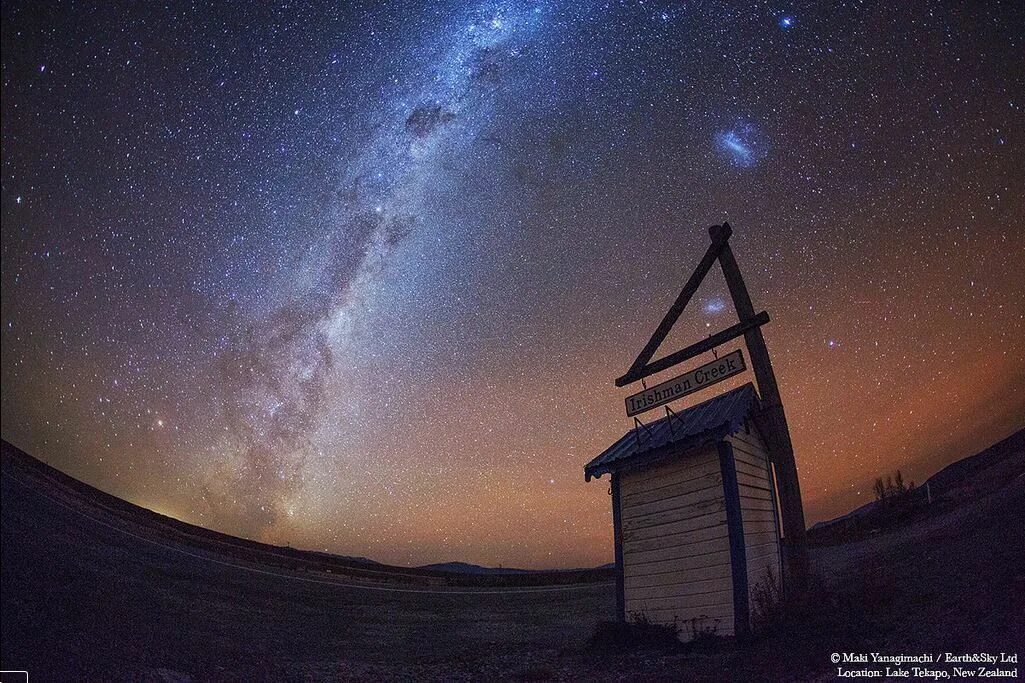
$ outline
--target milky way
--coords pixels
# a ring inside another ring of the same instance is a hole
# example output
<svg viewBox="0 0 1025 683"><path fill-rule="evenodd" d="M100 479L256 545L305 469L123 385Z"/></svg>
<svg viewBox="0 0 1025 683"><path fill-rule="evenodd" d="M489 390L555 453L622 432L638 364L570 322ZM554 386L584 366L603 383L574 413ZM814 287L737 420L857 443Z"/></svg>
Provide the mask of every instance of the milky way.
<svg viewBox="0 0 1025 683"><path fill-rule="evenodd" d="M455 27L437 38L440 48L429 66L405 78L411 85L386 94L368 139L358 143L356 153L339 164L339 180L318 221L322 222L309 254L298 267L299 285L277 294L283 301L245 327L224 356L220 385L228 391L223 402L229 434L219 449L237 459L230 476L235 483L226 493L245 506L243 517L257 528L272 524L294 496L299 496L309 455L319 453L316 436L322 421L336 413L323 404L328 382L345 382L346 369L336 361L352 352L349 340L361 306L372 305L376 278L386 277L390 256L406 242L424 239L448 240L451 228L443 212L430 210L448 200L459 179L445 160L464 158L493 118L500 81L518 77L514 64L544 18L542 6L487 5L473 12L459 15ZM335 430L348 428L344 420ZM215 468L214 478L225 473Z"/></svg>
<svg viewBox="0 0 1025 683"><path fill-rule="evenodd" d="M14 2L3 5L3 437L89 483L166 514L248 537L401 563L449 560L570 567L608 561L611 530L607 490L583 482L581 466L630 426L612 379L625 370L706 247L708 224L731 221L734 247L757 306L772 314L766 333L788 411L810 521L868 501L873 477L900 467L913 480L1020 427L1025 413L1022 162L1023 10L1020 3L747 7L741 4L514 2L377 5L337 3L217 8L114 5L77 8ZM731 324L734 312L721 278L712 274L664 352Z"/></svg>

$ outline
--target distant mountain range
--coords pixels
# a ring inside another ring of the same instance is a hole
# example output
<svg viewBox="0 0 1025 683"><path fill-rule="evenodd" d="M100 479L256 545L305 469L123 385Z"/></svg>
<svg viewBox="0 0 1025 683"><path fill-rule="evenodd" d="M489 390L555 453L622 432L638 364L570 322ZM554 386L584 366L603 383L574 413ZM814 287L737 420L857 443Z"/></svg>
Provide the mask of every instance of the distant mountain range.
<svg viewBox="0 0 1025 683"><path fill-rule="evenodd" d="M538 570L531 570L515 568L491 567L486 567L475 564L455 561L455 562L436 563L420 566L418 569L459 573L484 574L494 574L498 573L513 574L518 574L537 573Z"/></svg>

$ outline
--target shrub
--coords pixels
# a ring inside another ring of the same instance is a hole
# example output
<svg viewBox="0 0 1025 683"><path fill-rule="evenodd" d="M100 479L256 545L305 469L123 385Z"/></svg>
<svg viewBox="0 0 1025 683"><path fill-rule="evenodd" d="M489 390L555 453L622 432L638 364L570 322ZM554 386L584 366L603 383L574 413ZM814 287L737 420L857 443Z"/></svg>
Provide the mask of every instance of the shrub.
<svg viewBox="0 0 1025 683"><path fill-rule="evenodd" d="M642 615L630 615L634 618L628 622L610 621L600 622L588 642L588 647L593 650L617 651L642 648L647 649L663 649L678 648L681 644L678 637L679 627L675 621L670 624L660 624L652 623Z"/></svg>
<svg viewBox="0 0 1025 683"><path fill-rule="evenodd" d="M783 623L785 615L785 603L781 584L771 567L767 567L762 578L753 585L750 592L752 611L753 628L756 633L778 627Z"/></svg>

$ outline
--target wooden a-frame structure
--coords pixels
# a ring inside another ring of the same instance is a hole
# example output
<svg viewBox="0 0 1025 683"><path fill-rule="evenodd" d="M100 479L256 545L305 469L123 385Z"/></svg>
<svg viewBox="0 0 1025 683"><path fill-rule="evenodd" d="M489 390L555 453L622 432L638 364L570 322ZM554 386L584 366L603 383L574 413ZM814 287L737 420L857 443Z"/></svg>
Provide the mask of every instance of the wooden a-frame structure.
<svg viewBox="0 0 1025 683"><path fill-rule="evenodd" d="M729 243L732 231L728 223L709 227L711 244L678 296L649 340L626 373L615 380L615 385L621 387L686 361L740 336L744 337L751 359L752 367L761 399L761 409L755 417L766 438L771 461L775 467L783 527L786 583L788 587L800 589L807 577L808 565L805 541L805 521L792 443L774 372L760 327L769 321L769 313L762 311L756 314L748 291ZM651 360L717 260L720 265L740 322L687 347L656 360Z"/></svg>

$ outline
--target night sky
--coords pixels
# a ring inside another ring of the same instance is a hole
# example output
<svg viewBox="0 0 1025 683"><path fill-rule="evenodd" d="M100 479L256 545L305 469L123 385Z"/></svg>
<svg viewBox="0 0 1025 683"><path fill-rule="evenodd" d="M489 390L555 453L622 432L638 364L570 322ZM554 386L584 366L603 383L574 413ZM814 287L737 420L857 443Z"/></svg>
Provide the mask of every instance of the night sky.
<svg viewBox="0 0 1025 683"><path fill-rule="evenodd" d="M404 3L5 3L2 9L2 437L74 476L158 512L249 538L406 564L453 560L537 567L588 566L612 560L608 480L584 484L582 466L631 426L622 399L640 387L614 388L705 250L708 225L730 220L733 247L757 307L773 316L764 330L790 422L809 524L870 500L873 477L898 469L917 481L1025 425L1025 3L874 3L566 2ZM737 321L717 268L662 349L665 354Z"/></svg>

